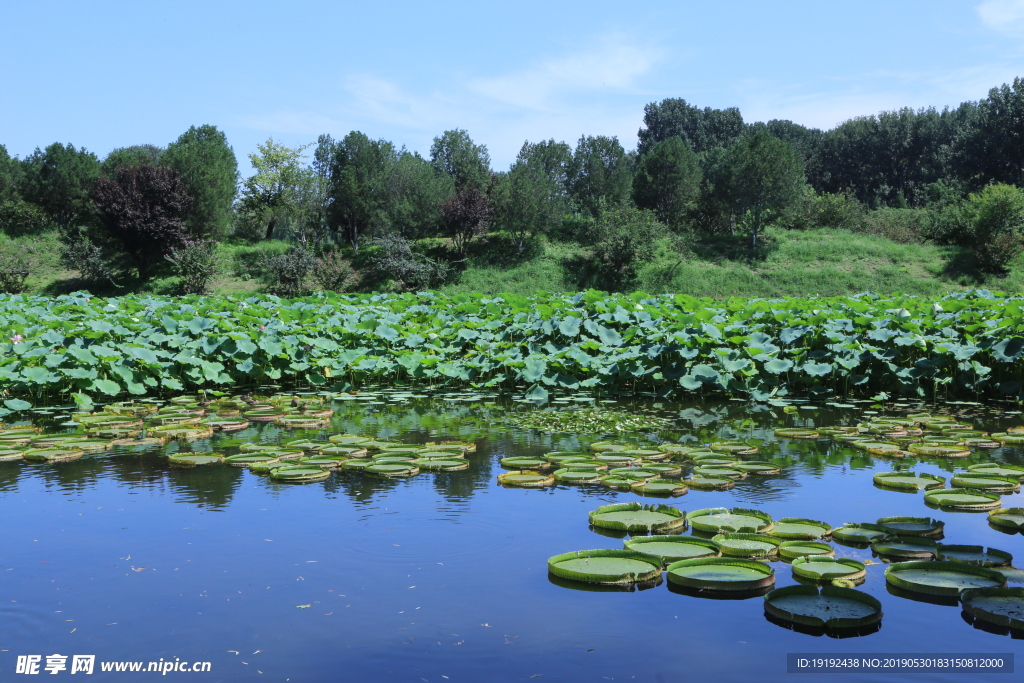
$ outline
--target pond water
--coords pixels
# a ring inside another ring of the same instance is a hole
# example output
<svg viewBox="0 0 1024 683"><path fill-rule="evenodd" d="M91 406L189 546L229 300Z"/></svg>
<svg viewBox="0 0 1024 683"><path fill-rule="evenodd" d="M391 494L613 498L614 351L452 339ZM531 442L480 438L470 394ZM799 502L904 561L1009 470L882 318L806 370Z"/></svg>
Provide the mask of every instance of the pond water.
<svg viewBox="0 0 1024 683"><path fill-rule="evenodd" d="M792 415L777 407L730 402L677 405L642 398L618 401L612 408L648 411L673 421L661 438L695 444L740 437L761 443L759 458L783 464L782 475L748 476L729 491L697 491L665 501L597 487L560 485L539 490L502 488L498 458L577 449L579 438L511 428L502 422L510 414L539 408L503 397L455 395L389 400L335 402L329 430L291 431L266 424L188 444L117 450L61 464L0 463L0 680L14 680L17 656L93 655L97 661L210 661L209 673L168 672L167 676L207 681L584 681L788 681L786 653L1023 653L1021 636L972 626L954 602L886 589L885 564L869 550L833 544L837 555L869 563L861 590L882 601L882 624L845 637L795 630L766 615L762 596L726 600L670 589L666 582L645 590L602 589L549 577L546 562L553 555L583 549L622 548L622 539L590 529L587 512L614 502L664 502L685 511L718 506L756 508L774 517L815 518L836 526L891 516L932 516L945 522L944 541L1005 549L1024 567L1024 541L989 525L985 514L936 510L925 505L922 493L903 493L874 487L871 476L893 464L830 440L793 441L774 437L773 428L857 424L872 407L866 402L849 408L805 405ZM238 442L317 438L344 431L415 444L456 438L478 444L469 469L389 481L342 471L317 484L280 484L246 470L220 465L184 469L168 466L166 454L180 450L238 452ZM1000 447L954 461L914 460L912 470L945 476L970 464L991 460L1024 465L1020 449ZM960 405L985 432L1022 424L1019 414ZM776 587L795 584L789 563L775 561ZM905 674L846 674L845 680L904 681ZM35 418L60 432L68 409ZM138 680L146 676L101 672L96 664L96 680ZM920 674L916 680L964 681L963 674ZM1024 507L1020 493L1002 495L1003 507Z"/></svg>

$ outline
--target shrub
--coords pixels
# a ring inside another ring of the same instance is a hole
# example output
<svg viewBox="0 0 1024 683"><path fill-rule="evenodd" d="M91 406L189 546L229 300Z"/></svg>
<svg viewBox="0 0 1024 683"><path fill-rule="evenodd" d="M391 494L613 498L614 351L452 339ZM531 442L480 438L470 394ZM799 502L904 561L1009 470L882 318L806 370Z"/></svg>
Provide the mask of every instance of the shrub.
<svg viewBox="0 0 1024 683"><path fill-rule="evenodd" d="M40 264L40 254L36 247L10 242L2 242L0 246L0 293L19 294L28 291L27 278L34 273Z"/></svg>
<svg viewBox="0 0 1024 683"><path fill-rule="evenodd" d="M343 292L354 286L359 281L359 273L353 269L349 260L342 258L341 254L332 250L320 256L312 267L311 277L315 284L321 289L325 291Z"/></svg>
<svg viewBox="0 0 1024 683"><path fill-rule="evenodd" d="M172 248L165 258L172 263L176 274L181 278L180 288L184 294L208 294L210 283L220 270L219 260L217 256L217 242L210 240L194 240L186 239L180 247Z"/></svg>
<svg viewBox="0 0 1024 683"><path fill-rule="evenodd" d="M900 244L922 243L931 233L932 215L924 209L881 208L867 213L858 232L879 236Z"/></svg>
<svg viewBox="0 0 1024 683"><path fill-rule="evenodd" d="M396 233L387 233L374 239L373 244L379 248L378 252L371 260L371 269L377 274L393 281L393 287L398 290L411 289L415 290L431 288L443 283L451 276L452 270L449 265L413 251L409 240Z"/></svg>
<svg viewBox="0 0 1024 683"><path fill-rule="evenodd" d="M270 292L288 297L301 296L307 289L306 281L316 265L316 257L301 245L296 245L286 253L272 256L266 255L260 260L260 269Z"/></svg>
<svg viewBox="0 0 1024 683"><path fill-rule="evenodd" d="M1024 192L1014 186L1003 184L996 184L986 187L981 193L969 195L965 206L971 231L971 246L977 256L980 268L985 271L995 273L1005 272L1006 266L1024 250Z"/></svg>
<svg viewBox="0 0 1024 683"><path fill-rule="evenodd" d="M657 220L653 211L621 206L606 209L597 220L594 226L595 236L592 254L603 280L609 288L615 289L629 286L635 280L637 267L653 257L657 240L666 234L666 227Z"/></svg>
<svg viewBox="0 0 1024 683"><path fill-rule="evenodd" d="M85 234L76 229L61 230L60 241L60 264L68 270L77 271L82 279L96 282L105 281L113 282L113 267L105 251Z"/></svg>

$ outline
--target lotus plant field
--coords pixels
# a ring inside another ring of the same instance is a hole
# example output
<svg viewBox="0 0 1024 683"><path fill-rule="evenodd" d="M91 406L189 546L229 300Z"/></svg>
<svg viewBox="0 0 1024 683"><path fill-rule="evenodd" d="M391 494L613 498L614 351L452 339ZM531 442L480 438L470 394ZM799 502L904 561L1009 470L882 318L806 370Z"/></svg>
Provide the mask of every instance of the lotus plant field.
<svg viewBox="0 0 1024 683"><path fill-rule="evenodd" d="M341 387L370 381L427 383L513 389L541 399L551 391L655 392L663 396L722 394L761 400L780 395L829 396L891 394L924 397L1020 397L1024 348L1024 298L980 290L933 299L896 295L888 298L869 294L836 298L711 300L678 295L611 295L593 290L573 295L503 296L448 296L436 293L361 295L324 294L291 300L263 294L247 298L131 296L101 299L82 292L56 297L0 295L0 386L11 410L55 394L72 394L79 400L267 383Z"/></svg>

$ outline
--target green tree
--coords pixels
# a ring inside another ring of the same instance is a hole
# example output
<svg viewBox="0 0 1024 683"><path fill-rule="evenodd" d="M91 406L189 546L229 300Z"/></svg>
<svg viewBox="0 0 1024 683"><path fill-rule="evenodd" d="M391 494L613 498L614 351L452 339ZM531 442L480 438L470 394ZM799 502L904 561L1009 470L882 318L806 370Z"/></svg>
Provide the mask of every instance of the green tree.
<svg viewBox="0 0 1024 683"><path fill-rule="evenodd" d="M384 223L389 196L389 178L397 159L394 146L386 140L372 140L359 131L352 131L341 140L333 144L329 152L318 152L319 156L327 156L327 193L329 200L327 211L327 221L332 230L342 233L354 250L358 252L361 236ZM326 145L327 141L322 139L321 146Z"/></svg>
<svg viewBox="0 0 1024 683"><path fill-rule="evenodd" d="M161 161L177 171L192 200L186 220L194 236L224 236L229 230L232 218L232 207L236 197L239 177L237 159L223 132L212 125L203 125L198 127L192 126L175 141L169 145Z"/></svg>
<svg viewBox="0 0 1024 683"><path fill-rule="evenodd" d="M256 172L244 181L240 207L249 218L265 228L265 239L271 239L278 227L290 226L304 217L306 207L303 200L307 198L313 172L302 164L304 146L297 148L289 148L270 139L258 146L258 153L248 155Z"/></svg>
<svg viewBox="0 0 1024 683"><path fill-rule="evenodd" d="M572 148L564 142L557 142L553 139L535 143L525 142L517 156L517 161L525 162L533 166L539 165L558 187L561 194L566 197L568 196L568 170L572 162L573 154Z"/></svg>
<svg viewBox="0 0 1024 683"><path fill-rule="evenodd" d="M418 154L402 151L391 169L387 184L387 203L385 208L391 229L406 238L414 239L439 234L444 227L441 205L455 193L454 180L447 174L438 173L432 165Z"/></svg>
<svg viewBox="0 0 1024 683"><path fill-rule="evenodd" d="M466 131L461 129L445 131L441 136L434 138L431 148L431 162L438 171L453 178L457 189L470 185L481 191L486 190L490 183L491 172L489 155L486 145L476 145Z"/></svg>
<svg viewBox="0 0 1024 683"><path fill-rule="evenodd" d="M665 226L658 221L653 211L622 205L618 205L604 210L594 223L594 244L592 252L599 278L607 288L613 291L629 288L634 284L639 266L653 258L658 239L666 235Z"/></svg>
<svg viewBox="0 0 1024 683"><path fill-rule="evenodd" d="M129 166L136 166L146 164L159 164L165 150L159 146L147 144L114 149L105 157L101 164L101 170L104 175L112 177L118 168Z"/></svg>
<svg viewBox="0 0 1024 683"><path fill-rule="evenodd" d="M108 238L117 244L136 266L140 280L148 279L153 263L162 259L168 249L183 244L188 236L185 220L190 198L176 171L168 167L147 164L134 166L125 166L116 170L113 177L102 177L96 182L92 193L99 224Z"/></svg>
<svg viewBox="0 0 1024 683"><path fill-rule="evenodd" d="M598 217L602 206L616 206L629 202L632 179L632 173L627 155L616 137L598 136L582 136L579 141L567 170L567 181L570 197L579 208L589 212L594 217Z"/></svg>
<svg viewBox="0 0 1024 683"><path fill-rule="evenodd" d="M640 158L633 179L633 199L637 207L654 211L660 221L676 231L683 226L692 205L699 195L702 173L698 158L686 141L679 137L672 137L653 146L649 152Z"/></svg>
<svg viewBox="0 0 1024 683"><path fill-rule="evenodd" d="M18 188L21 181L22 171L21 163L15 158L10 157L5 145L0 144L0 203L14 201L20 199L20 194Z"/></svg>
<svg viewBox="0 0 1024 683"><path fill-rule="evenodd" d="M707 107L702 110L680 98L670 98L658 103L650 103L644 107L644 128L639 130L638 154L644 155L656 144L677 135L687 141L695 152L701 153L716 147L728 147L735 143L744 133L744 122L738 108L714 109Z"/></svg>
<svg viewBox="0 0 1024 683"><path fill-rule="evenodd" d="M557 174L548 172L543 156L520 152L520 158L515 161L509 171L496 186L493 195L495 208L496 222L511 235L520 253L524 250L526 243L536 235L545 233L565 215L565 204L562 187L557 180Z"/></svg>
<svg viewBox="0 0 1024 683"><path fill-rule="evenodd" d="M1024 191L1014 186L1005 184L996 184L985 187L980 193L969 195L965 208L970 232L971 246L978 258L979 266L987 272L1000 273L1005 272L1006 266L1024 250Z"/></svg>
<svg viewBox="0 0 1024 683"><path fill-rule="evenodd" d="M758 237L765 225L778 216L793 202L800 198L805 182L804 168L797 154L789 144L765 132L757 132L744 138L727 150L722 163L720 180L715 190L736 215L744 218L750 233L750 245L752 249L756 247Z"/></svg>
<svg viewBox="0 0 1024 683"><path fill-rule="evenodd" d="M54 223L65 229L88 222L92 215L91 192L100 174L100 163L96 155L83 148L75 150L74 145L55 143L42 150L38 148L23 162L23 176L20 190L23 198L39 206Z"/></svg>

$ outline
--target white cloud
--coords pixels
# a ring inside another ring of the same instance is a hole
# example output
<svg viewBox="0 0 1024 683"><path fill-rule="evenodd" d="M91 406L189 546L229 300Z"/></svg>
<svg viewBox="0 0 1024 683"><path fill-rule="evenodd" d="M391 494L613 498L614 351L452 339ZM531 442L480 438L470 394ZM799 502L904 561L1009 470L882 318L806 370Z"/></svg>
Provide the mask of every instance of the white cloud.
<svg viewBox="0 0 1024 683"><path fill-rule="evenodd" d="M1024 32L1024 0L986 0L974 8L982 22L986 27L999 32L1016 34Z"/></svg>

